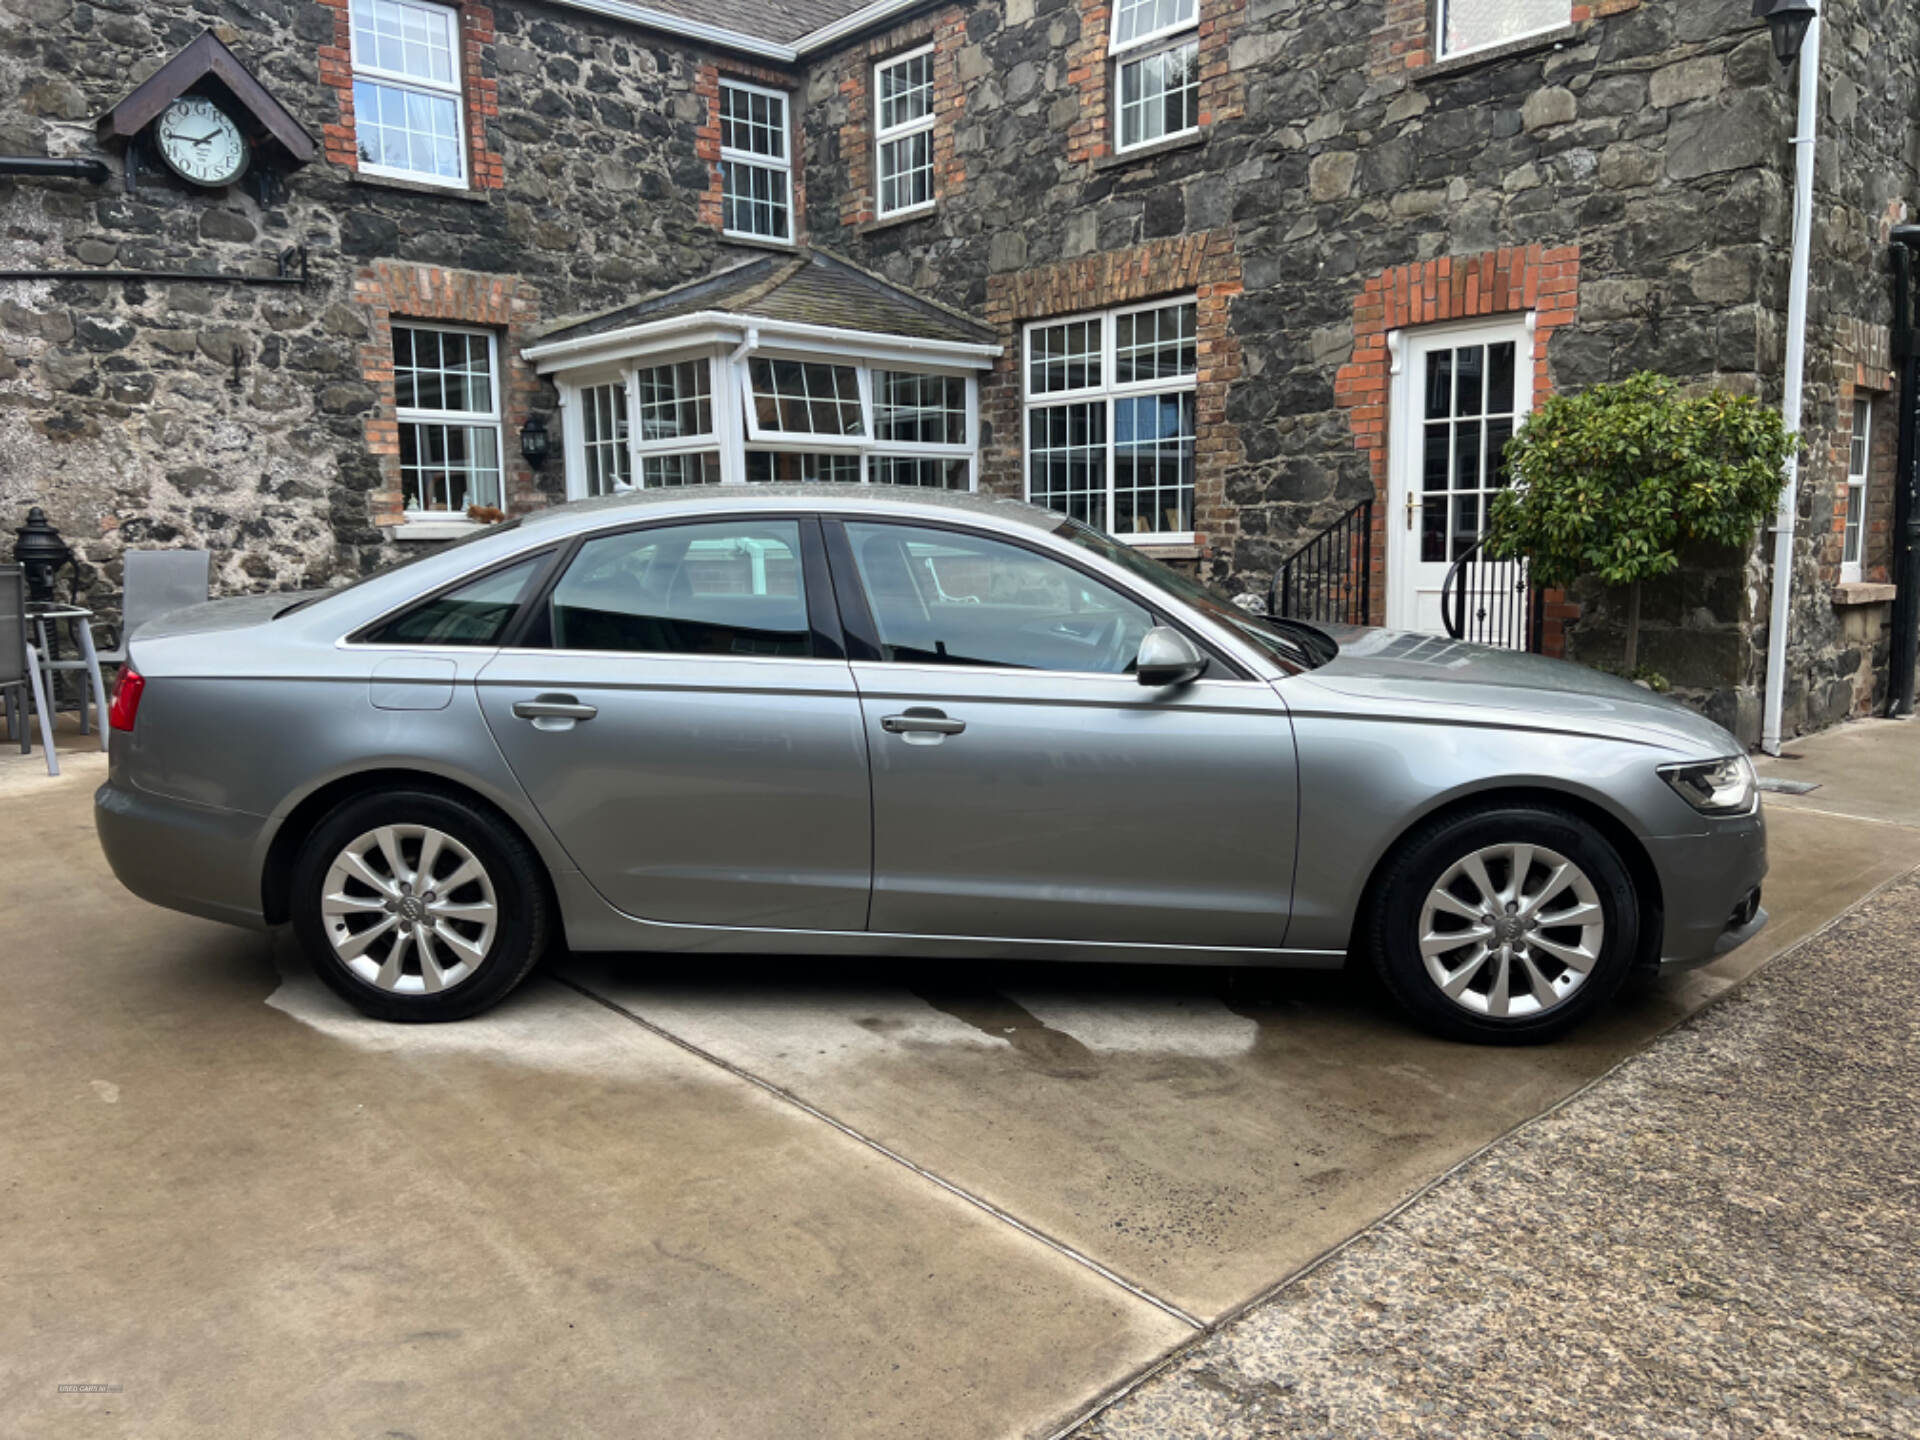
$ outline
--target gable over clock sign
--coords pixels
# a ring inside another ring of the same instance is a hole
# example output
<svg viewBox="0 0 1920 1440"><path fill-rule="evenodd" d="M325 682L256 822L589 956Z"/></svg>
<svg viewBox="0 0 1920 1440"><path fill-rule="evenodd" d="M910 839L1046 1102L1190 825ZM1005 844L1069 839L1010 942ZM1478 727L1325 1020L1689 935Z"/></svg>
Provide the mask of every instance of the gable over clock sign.
<svg viewBox="0 0 1920 1440"><path fill-rule="evenodd" d="M245 180L262 204L273 203L285 174L313 160L318 144L219 38L209 29L177 53L98 122L99 139L125 141L127 190L136 191L143 154L161 163L187 183L204 189L218 189Z"/></svg>

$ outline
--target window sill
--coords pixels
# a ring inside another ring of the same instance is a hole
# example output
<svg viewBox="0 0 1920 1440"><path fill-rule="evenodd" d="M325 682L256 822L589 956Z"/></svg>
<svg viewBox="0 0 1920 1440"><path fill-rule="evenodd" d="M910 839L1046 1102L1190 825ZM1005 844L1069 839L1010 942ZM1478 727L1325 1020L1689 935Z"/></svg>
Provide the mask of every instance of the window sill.
<svg viewBox="0 0 1920 1440"><path fill-rule="evenodd" d="M1411 81L1417 84L1471 71L1517 57L1559 48L1578 38L1586 27L1580 24L1570 24L1435 61L1407 72Z"/></svg>
<svg viewBox="0 0 1920 1440"><path fill-rule="evenodd" d="M353 184L481 205L492 204L491 192L478 191L462 186L452 186L377 174L370 174L356 169L348 172L349 181Z"/></svg>
<svg viewBox="0 0 1920 1440"><path fill-rule="evenodd" d="M1093 162L1093 170L1098 173L1154 159L1164 155L1203 146L1208 143L1210 132L1205 128L1103 156Z"/></svg>
<svg viewBox="0 0 1920 1440"><path fill-rule="evenodd" d="M1163 560L1196 560L1201 558L1201 551L1193 536L1189 535L1144 535L1134 536L1120 535L1113 538L1153 558Z"/></svg>
<svg viewBox="0 0 1920 1440"><path fill-rule="evenodd" d="M391 527L390 534L394 540L427 542L459 539L485 528L481 522L465 519L431 520L409 518L397 526Z"/></svg>
<svg viewBox="0 0 1920 1440"><path fill-rule="evenodd" d="M759 250L790 254L797 253L799 247L794 241L752 236L723 231L720 238L723 244Z"/></svg>
<svg viewBox="0 0 1920 1440"><path fill-rule="evenodd" d="M1884 604L1890 603L1896 598L1897 586L1891 583L1855 581L1835 583L1832 602L1835 608Z"/></svg>
<svg viewBox="0 0 1920 1440"><path fill-rule="evenodd" d="M938 211L937 202L929 202L915 207L862 222L855 226L855 233L863 235L895 227L932 216Z"/></svg>

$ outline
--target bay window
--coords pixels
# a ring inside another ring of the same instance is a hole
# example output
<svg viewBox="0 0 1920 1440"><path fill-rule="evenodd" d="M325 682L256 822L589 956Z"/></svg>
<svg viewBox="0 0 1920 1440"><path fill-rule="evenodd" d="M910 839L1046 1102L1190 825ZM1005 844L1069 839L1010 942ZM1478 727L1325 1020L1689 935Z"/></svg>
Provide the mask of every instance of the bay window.
<svg viewBox="0 0 1920 1440"><path fill-rule="evenodd" d="M1031 503L1053 509L1118 536L1184 541L1192 534L1196 453L1197 307L1190 299L1028 325L1024 360L1027 497Z"/></svg>
<svg viewBox="0 0 1920 1440"><path fill-rule="evenodd" d="M1115 64L1116 149L1121 152L1193 132L1199 127L1198 0L1120 0L1114 8L1109 50Z"/></svg>
<svg viewBox="0 0 1920 1440"><path fill-rule="evenodd" d="M623 489L722 483L878 483L964 491L974 488L976 383L964 375L782 353L755 353L741 359L725 349L662 363L639 362L616 378L601 365L586 382L562 387L570 423L567 448L568 494L575 498Z"/></svg>

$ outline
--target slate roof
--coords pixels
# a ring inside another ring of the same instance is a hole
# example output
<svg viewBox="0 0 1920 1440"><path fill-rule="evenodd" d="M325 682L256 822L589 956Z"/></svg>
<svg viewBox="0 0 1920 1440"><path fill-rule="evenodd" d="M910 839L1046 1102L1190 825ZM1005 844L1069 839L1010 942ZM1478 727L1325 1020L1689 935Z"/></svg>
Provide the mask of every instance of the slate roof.
<svg viewBox="0 0 1920 1440"><path fill-rule="evenodd" d="M648 8L777 43L789 44L864 7L869 0L644 0Z"/></svg>
<svg viewBox="0 0 1920 1440"><path fill-rule="evenodd" d="M537 343L583 338L705 311L929 340L992 345L998 338L989 327L949 308L921 298L843 260L813 249L788 254L766 254L730 269L605 312L559 323L540 334Z"/></svg>

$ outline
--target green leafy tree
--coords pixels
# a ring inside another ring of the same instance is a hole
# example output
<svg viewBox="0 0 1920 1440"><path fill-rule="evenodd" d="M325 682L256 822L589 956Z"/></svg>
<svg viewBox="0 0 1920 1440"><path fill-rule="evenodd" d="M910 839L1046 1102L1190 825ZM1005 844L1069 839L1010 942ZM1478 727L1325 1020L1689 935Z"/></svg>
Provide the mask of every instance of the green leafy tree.
<svg viewBox="0 0 1920 1440"><path fill-rule="evenodd" d="M1777 413L1751 398L1720 390L1684 396L1674 379L1642 371L1621 382L1599 384L1577 394L1553 394L1531 416L1505 450L1504 465L1513 483L1494 497L1485 549L1494 558L1525 557L1535 584L1563 588L1585 574L1629 590L1625 666L1629 676L1636 671L1641 582L1676 570L1682 546L1702 541L1743 548L1777 504L1794 444Z"/></svg>

